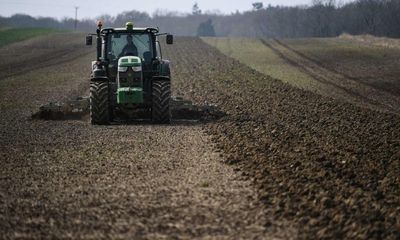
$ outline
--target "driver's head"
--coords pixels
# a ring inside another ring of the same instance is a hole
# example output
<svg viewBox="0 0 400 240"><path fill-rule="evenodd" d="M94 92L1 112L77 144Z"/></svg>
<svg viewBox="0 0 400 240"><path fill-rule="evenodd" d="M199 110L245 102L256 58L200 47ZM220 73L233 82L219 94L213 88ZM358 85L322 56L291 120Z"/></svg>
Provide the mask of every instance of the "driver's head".
<svg viewBox="0 0 400 240"><path fill-rule="evenodd" d="M132 39L133 39L131 35L128 35L127 37L127 41L128 43L132 43Z"/></svg>

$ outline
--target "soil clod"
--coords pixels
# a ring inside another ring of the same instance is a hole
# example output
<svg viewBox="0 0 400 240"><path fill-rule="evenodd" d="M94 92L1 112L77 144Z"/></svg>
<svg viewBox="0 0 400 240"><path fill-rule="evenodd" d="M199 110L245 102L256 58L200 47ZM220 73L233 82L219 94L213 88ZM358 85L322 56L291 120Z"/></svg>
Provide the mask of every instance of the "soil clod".
<svg viewBox="0 0 400 240"><path fill-rule="evenodd" d="M40 110L32 115L32 119L39 120L83 120L88 118L90 107L89 97L85 96L83 97L79 97L74 100L70 100L63 102L50 102L49 104L43 105L38 109ZM190 101L176 96L171 98L171 112L173 120L178 121L212 121L218 119L226 115L214 104L205 103L202 105L195 105Z"/></svg>

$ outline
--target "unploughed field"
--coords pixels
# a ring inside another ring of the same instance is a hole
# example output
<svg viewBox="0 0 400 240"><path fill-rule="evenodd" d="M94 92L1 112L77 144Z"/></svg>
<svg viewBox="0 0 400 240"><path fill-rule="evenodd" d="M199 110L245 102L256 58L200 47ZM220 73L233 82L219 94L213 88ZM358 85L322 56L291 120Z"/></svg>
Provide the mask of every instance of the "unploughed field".
<svg viewBox="0 0 400 240"><path fill-rule="evenodd" d="M84 35L70 34L64 44L58 44L62 34L33 39L0 49L0 133L0 235L6 238L77 237L91 238L178 239L208 238L227 239L312 239L317 238L380 239L397 239L400 235L400 119L396 77L390 78L397 70L390 64L377 72L381 60L364 56L364 51L354 51L352 43L337 39L288 41L264 40L239 40L242 48L256 44L256 52L251 55L236 52L240 47L223 50L230 58L198 38L177 38L174 46L163 46L164 53L173 63L173 92L198 104L216 104L226 115L221 118L204 122L175 122L169 126L142 124L91 126L88 120L50 121L31 120L30 116L43 104L52 101L61 101L88 93L89 62L94 57L93 49L82 46ZM318 47L315 41L322 45L341 44L346 47L336 52L334 64L328 47ZM376 54L383 52L396 63L397 50L376 47ZM23 59L29 64L13 65ZM373 76L382 76L382 82ZM314 47L326 51L313 51Z"/></svg>
<svg viewBox="0 0 400 240"><path fill-rule="evenodd" d="M30 28L0 28L0 47L6 46L6 45L17 42L29 39L34 37L39 36L45 35L57 32L58 31L50 29Z"/></svg>

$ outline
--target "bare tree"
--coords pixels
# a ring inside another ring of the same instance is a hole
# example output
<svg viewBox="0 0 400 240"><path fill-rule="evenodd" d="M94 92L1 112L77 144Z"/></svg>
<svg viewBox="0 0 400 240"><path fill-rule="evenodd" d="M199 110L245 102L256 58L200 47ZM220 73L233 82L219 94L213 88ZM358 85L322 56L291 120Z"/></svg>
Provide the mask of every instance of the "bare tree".
<svg viewBox="0 0 400 240"><path fill-rule="evenodd" d="M238 12L227 15L223 15L216 12L202 12L197 3L193 5L192 14L184 14L162 10L158 10L151 16L146 13L133 10L124 12L116 16L104 15L98 17L108 26L123 26L128 21L134 21L135 26L157 26L164 31L170 32L179 35L187 35L194 36L198 34L198 29L201 23L207 23L209 18L215 35L224 36L266 37L287 38L312 37L332 37L337 36L344 32L352 34L371 34L379 36L400 37L400 0L359 0L345 4L337 4L337 0L313 0L311 6L286 7L269 5L265 8L261 2L254 2L253 6L256 11ZM41 27L61 29L74 29L74 19L66 18L59 20L48 18L36 18L26 15L18 14L10 17L0 17L0 25L12 27ZM92 31L95 27L95 19L79 20L78 31Z"/></svg>
<svg viewBox="0 0 400 240"><path fill-rule="evenodd" d="M198 5L197 1L193 6L192 9L192 14L195 15L200 15L202 12Z"/></svg>
<svg viewBox="0 0 400 240"><path fill-rule="evenodd" d="M257 11L263 9L263 7L264 7L262 2L254 2L253 4L252 2L253 10Z"/></svg>

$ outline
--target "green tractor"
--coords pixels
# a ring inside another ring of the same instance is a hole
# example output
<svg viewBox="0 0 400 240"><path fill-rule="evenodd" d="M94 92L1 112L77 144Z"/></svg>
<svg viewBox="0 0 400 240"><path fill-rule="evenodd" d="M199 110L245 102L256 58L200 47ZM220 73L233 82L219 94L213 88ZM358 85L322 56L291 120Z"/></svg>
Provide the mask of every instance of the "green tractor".
<svg viewBox="0 0 400 240"><path fill-rule="evenodd" d="M92 70L90 80L90 111L91 123L97 125L104 125L109 124L117 119L130 120L138 118L149 118L152 122L162 124L169 123L171 119L170 107L171 89L171 77L169 61L162 58L161 47L157 36L166 35L166 44L173 44L173 36L169 34L160 34L158 29L154 28L134 28L132 23L127 23L125 28L102 28L102 23L98 21L98 28L96 34L91 34L86 37L86 45L92 45L93 37L96 36L97 60L92 62Z"/></svg>

